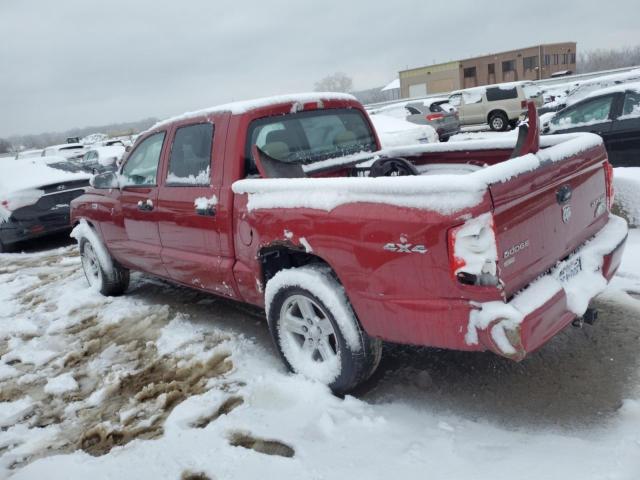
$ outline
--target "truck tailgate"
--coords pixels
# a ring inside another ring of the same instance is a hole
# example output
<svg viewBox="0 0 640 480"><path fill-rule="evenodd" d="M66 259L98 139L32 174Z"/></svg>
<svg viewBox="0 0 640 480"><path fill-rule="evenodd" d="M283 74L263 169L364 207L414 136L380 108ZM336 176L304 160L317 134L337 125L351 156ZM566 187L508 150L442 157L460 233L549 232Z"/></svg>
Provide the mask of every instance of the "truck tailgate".
<svg viewBox="0 0 640 480"><path fill-rule="evenodd" d="M523 173L506 182L490 184L490 190L494 207L494 224L497 240L499 277L503 282L507 297L511 296L566 257L605 225L607 221L606 176L605 171L606 151L600 146L559 161L549 162L530 172ZM566 274L571 275L580 270L580 264L572 266Z"/></svg>

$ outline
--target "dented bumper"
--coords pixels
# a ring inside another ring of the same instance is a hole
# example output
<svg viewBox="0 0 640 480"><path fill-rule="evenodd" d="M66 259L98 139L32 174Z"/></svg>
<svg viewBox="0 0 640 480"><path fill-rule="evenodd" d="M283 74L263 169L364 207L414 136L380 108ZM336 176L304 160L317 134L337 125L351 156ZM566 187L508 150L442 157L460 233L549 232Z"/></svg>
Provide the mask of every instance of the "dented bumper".
<svg viewBox="0 0 640 480"><path fill-rule="evenodd" d="M628 231L627 223L622 218L611 215L607 224L594 236L565 260L557 264L551 271L537 279L507 302L474 303L470 314L465 340L469 346L482 346L500 355L519 360L539 348L574 319L584 314L591 300L604 289L619 267Z"/></svg>

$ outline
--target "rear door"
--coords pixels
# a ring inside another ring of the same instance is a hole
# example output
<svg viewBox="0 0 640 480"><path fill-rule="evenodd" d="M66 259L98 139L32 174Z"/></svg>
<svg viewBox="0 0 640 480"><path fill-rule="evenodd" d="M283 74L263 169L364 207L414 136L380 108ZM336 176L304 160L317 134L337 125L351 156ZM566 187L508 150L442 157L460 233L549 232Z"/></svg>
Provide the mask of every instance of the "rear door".
<svg viewBox="0 0 640 480"><path fill-rule="evenodd" d="M160 257L161 245L157 222L158 218L157 204L158 188L157 178L159 162L165 148L166 132L158 132L147 137L138 144L128 157L121 173L121 188L119 194L119 212L111 212L114 217L113 228L110 229L108 242L116 258L122 258L130 267L161 276L167 276Z"/></svg>
<svg viewBox="0 0 640 480"><path fill-rule="evenodd" d="M162 173L162 184L158 196L159 229L162 246L162 259L170 277L180 283L226 295L232 295L231 285L227 280L229 272L222 272L221 235L223 224L223 216L219 214L218 200L220 193L223 153L214 140L218 134L224 138L224 128L209 121L178 126L172 133L168 158Z"/></svg>
<svg viewBox="0 0 640 480"><path fill-rule="evenodd" d="M616 118L613 122L607 144L610 162L617 167L636 167L640 166L640 92L636 91L626 91L624 98L620 100L621 108L616 111Z"/></svg>

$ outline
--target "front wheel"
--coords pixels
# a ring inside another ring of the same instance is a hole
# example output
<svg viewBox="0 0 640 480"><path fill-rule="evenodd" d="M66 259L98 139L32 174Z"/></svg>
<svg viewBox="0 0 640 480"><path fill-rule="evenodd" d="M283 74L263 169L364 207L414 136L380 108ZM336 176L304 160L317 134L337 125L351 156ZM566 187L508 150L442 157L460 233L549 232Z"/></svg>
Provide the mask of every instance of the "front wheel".
<svg viewBox="0 0 640 480"><path fill-rule="evenodd" d="M100 240L81 237L79 244L81 261L86 278L90 286L97 291L106 296L115 296L120 295L125 292L128 287L130 277L129 270L124 268L119 265L111 258L105 259L104 257L109 255L102 245L95 244Z"/></svg>
<svg viewBox="0 0 640 480"><path fill-rule="evenodd" d="M368 336L362 329L347 299L343 288L333 276L328 268L319 265L281 270L266 285L266 309L270 331L283 362L292 371L328 385L334 392L339 394L347 392L371 376L380 361L382 349L381 342Z"/></svg>

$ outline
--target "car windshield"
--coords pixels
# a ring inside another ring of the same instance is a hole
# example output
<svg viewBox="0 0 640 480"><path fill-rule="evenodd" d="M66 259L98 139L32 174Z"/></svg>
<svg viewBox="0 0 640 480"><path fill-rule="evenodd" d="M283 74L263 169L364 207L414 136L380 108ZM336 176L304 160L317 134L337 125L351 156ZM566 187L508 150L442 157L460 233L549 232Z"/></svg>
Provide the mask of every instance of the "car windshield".
<svg viewBox="0 0 640 480"><path fill-rule="evenodd" d="M308 164L364 151L373 151L377 148L375 138L369 124L359 110L345 109L328 109L296 113L281 116L259 119L252 122L249 129L246 150L246 157L250 164L255 165L251 152L252 146L256 145L270 156L282 162L294 164Z"/></svg>

